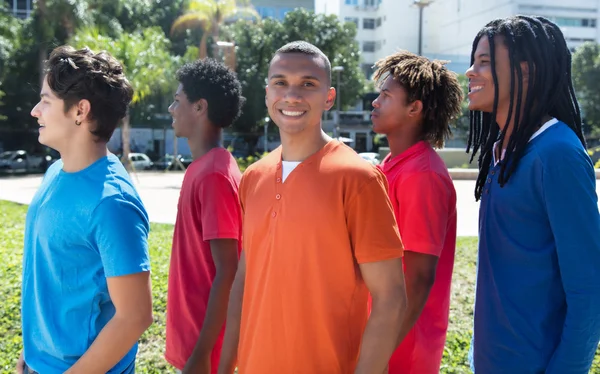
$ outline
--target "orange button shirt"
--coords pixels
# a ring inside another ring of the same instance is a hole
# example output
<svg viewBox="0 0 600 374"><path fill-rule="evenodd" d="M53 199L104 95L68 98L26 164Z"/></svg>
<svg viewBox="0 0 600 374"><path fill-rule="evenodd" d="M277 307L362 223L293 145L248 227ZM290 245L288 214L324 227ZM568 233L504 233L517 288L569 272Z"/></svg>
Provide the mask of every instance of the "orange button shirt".
<svg viewBox="0 0 600 374"><path fill-rule="evenodd" d="M240 198L244 216L243 243L246 259L246 274L238 357L239 374L297 373L302 374L345 374L353 371L357 363L362 336L368 317L368 291L362 279L358 264L400 258L404 251L387 191L387 182L383 173L360 158L352 149L333 139L319 151L305 160L282 183L281 147L247 169L240 184Z"/></svg>

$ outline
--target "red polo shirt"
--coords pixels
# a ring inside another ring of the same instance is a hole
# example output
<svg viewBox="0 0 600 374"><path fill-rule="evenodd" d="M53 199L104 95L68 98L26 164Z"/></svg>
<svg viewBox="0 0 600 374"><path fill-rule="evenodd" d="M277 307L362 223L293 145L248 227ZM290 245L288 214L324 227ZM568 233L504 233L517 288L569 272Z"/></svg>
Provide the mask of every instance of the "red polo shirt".
<svg viewBox="0 0 600 374"><path fill-rule="evenodd" d="M209 241L216 239L238 239L238 252L241 252L242 219L238 191L241 175L236 161L226 149L215 148L189 165L186 171L181 189L174 232L169 275L166 323L166 348L165 357L168 362L179 370L183 369L197 342L204 321L211 289L216 271ZM211 355L211 373L217 373L224 331L223 328Z"/></svg>
<svg viewBox="0 0 600 374"><path fill-rule="evenodd" d="M456 210L456 194L453 183L444 162L428 142L421 141L394 158L387 156L380 166L388 178L390 199L393 205L400 232L406 251L418 252L439 257L436 273L436 278L425 306L415 325L394 353L390 361L389 374L435 374L439 372L447 331L450 300L451 281L455 254L457 217Z"/></svg>

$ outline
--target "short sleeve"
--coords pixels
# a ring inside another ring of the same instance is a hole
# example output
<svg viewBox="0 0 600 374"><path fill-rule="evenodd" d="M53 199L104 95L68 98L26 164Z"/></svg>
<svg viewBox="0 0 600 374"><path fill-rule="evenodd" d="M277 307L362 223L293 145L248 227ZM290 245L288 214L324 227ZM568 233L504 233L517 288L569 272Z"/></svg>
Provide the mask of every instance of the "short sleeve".
<svg viewBox="0 0 600 374"><path fill-rule="evenodd" d="M451 210L455 208L451 206L451 191L440 175L434 172L420 172L412 175L399 183L394 187L397 200L397 220L405 250L415 252L432 255L439 257L443 249Z"/></svg>
<svg viewBox="0 0 600 374"><path fill-rule="evenodd" d="M376 176L371 178L363 187L359 189L349 202L346 211L347 226L355 257L358 263L364 263L381 261L403 257L403 246L387 191L387 182L383 173L377 172Z"/></svg>
<svg viewBox="0 0 600 374"><path fill-rule="evenodd" d="M91 215L91 237L92 243L97 249L100 255L106 276L113 277L127 275L150 270L150 263L148 247L149 219L146 212L140 202L135 203L120 196L104 198Z"/></svg>
<svg viewBox="0 0 600 374"><path fill-rule="evenodd" d="M237 188L225 175L214 173L203 178L198 187L198 196L200 204L200 211L203 240L206 241L217 239L240 239L241 225L241 212Z"/></svg>

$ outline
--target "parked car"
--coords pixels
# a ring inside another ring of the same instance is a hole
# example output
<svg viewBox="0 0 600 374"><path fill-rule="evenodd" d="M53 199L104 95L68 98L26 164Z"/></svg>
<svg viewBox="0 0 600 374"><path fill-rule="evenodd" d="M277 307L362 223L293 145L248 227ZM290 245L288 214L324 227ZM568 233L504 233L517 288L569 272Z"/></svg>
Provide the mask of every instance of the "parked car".
<svg viewBox="0 0 600 374"><path fill-rule="evenodd" d="M157 170L166 170L171 169L175 158L172 154L166 154L158 160L153 163L153 168ZM186 168L190 165L193 160L190 156L186 156L178 155L178 159L181 164Z"/></svg>
<svg viewBox="0 0 600 374"><path fill-rule="evenodd" d="M129 153L129 160L133 166L134 170L148 170L152 168L153 164L153 163L147 155L143 153Z"/></svg>
<svg viewBox="0 0 600 374"><path fill-rule="evenodd" d="M53 158L47 155L30 153L24 150L17 150L15 151L7 151L0 154L0 171L9 173L24 172L24 173L38 171L46 171Z"/></svg>
<svg viewBox="0 0 600 374"><path fill-rule="evenodd" d="M359 156L368 162L374 165L376 165L380 164L381 161L379 159L379 154L374 152L365 152L357 154L359 155Z"/></svg>

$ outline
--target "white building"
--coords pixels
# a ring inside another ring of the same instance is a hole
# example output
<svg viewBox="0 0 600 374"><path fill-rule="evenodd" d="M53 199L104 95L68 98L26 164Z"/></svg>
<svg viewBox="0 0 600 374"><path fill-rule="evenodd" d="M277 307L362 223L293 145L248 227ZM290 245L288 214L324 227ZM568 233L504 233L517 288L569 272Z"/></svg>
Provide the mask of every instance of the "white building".
<svg viewBox="0 0 600 374"><path fill-rule="evenodd" d="M567 2L563 0L420 0L430 5L423 9L422 54L431 58L450 60L448 67L457 72L462 73L468 68L473 40L477 33L485 24L494 19L520 14L545 16L557 23L561 27L569 46L574 49L587 41L600 41L600 0L571 0ZM379 59L400 49L404 49L417 53L419 49L419 8L414 5L415 0L315 0L315 12L337 15L342 20L355 22L357 26L357 39L361 48L364 72L369 73L372 65Z"/></svg>
<svg viewBox="0 0 600 374"><path fill-rule="evenodd" d="M588 40L600 42L600 0L570 0L566 2L562 0L514 0L510 1L502 0L439 0L431 5L429 9L432 23L428 26L435 28L430 33L436 35L428 40L428 51L434 54L464 56L470 58L473 40L479 30L487 23L496 18L502 18L520 14L525 15L534 15L547 17L561 27L568 45L573 50Z"/></svg>

